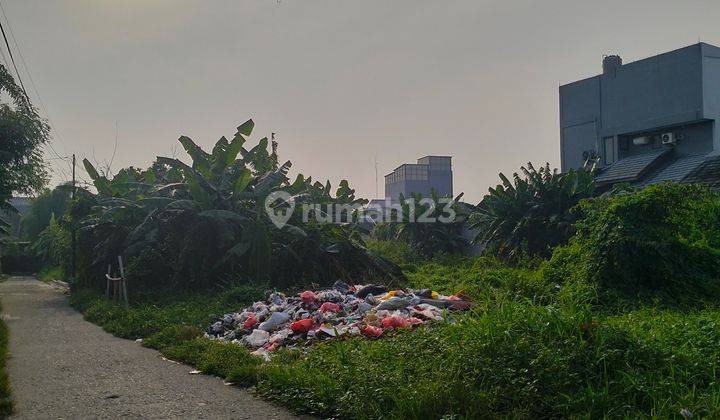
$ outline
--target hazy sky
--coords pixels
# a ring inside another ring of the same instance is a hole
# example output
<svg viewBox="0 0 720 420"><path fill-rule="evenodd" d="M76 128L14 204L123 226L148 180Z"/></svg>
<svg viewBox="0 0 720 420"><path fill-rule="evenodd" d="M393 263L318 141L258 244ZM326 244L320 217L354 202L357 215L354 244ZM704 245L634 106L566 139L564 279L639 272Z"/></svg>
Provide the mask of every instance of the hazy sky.
<svg viewBox="0 0 720 420"><path fill-rule="evenodd" d="M618 53L627 62L702 41L720 45L720 1L524 1L314 0L190 1L171 0L105 1L1 0L20 48L55 130L53 145L60 155L76 154L97 161L110 161L118 126L118 144L112 168L149 165L156 155L171 155L182 133L208 149L221 135L232 136L238 124L251 117L257 123L253 141L276 131L281 158L293 161L293 171L336 183L346 177L363 197L375 196L374 155L379 165L379 195L383 194L383 176L398 165L428 154L453 155L456 193L464 191L469 202L479 200L501 171L510 174L527 161L559 166L558 85L599 73L603 54ZM69 163L54 158L55 183L69 176ZM33 101L40 104L22 66L20 71Z"/></svg>

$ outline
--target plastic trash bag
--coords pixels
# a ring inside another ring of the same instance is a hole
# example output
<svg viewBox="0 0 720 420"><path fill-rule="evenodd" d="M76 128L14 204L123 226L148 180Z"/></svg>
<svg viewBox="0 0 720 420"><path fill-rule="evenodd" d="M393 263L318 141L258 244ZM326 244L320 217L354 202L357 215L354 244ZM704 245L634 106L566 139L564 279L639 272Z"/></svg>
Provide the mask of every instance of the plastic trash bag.
<svg viewBox="0 0 720 420"><path fill-rule="evenodd" d="M314 325L314 319L303 319L293 322L289 328L295 333L306 333L312 329Z"/></svg>
<svg viewBox="0 0 720 420"><path fill-rule="evenodd" d="M269 332L277 329L281 326L289 321L290 317L287 313L283 312L273 312L267 320L261 323L258 327L258 329Z"/></svg>
<svg viewBox="0 0 720 420"><path fill-rule="evenodd" d="M243 343L250 347L255 348L261 347L268 342L270 338L270 334L267 331L256 329L252 331L252 333L242 338Z"/></svg>

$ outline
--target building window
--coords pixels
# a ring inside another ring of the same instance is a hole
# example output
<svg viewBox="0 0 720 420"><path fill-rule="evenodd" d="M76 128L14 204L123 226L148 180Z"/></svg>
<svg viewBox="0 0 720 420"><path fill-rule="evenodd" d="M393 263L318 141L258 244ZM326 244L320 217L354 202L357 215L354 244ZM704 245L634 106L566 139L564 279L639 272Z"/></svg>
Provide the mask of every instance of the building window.
<svg viewBox="0 0 720 420"><path fill-rule="evenodd" d="M629 147L630 139L626 138L622 139L619 139L619 150L624 151L628 151L629 149Z"/></svg>
<svg viewBox="0 0 720 420"><path fill-rule="evenodd" d="M603 162L605 165L609 165L613 163L617 160L616 158L615 137L604 137L603 140Z"/></svg>

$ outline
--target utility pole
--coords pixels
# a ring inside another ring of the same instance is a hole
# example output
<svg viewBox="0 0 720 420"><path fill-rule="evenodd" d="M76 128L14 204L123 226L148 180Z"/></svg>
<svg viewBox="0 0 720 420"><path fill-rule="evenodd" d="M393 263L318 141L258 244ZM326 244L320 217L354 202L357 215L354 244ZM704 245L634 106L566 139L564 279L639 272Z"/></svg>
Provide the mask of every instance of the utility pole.
<svg viewBox="0 0 720 420"><path fill-rule="evenodd" d="M71 250L72 254L71 261L71 275L73 280L75 280L76 272L76 223L73 216L71 216ZM73 152L72 159L72 200L74 204L76 196L76 178L75 173L76 161L76 157Z"/></svg>
<svg viewBox="0 0 720 420"><path fill-rule="evenodd" d="M378 191L378 166L377 157L375 154L374 159L375 179L375 198L379 198Z"/></svg>

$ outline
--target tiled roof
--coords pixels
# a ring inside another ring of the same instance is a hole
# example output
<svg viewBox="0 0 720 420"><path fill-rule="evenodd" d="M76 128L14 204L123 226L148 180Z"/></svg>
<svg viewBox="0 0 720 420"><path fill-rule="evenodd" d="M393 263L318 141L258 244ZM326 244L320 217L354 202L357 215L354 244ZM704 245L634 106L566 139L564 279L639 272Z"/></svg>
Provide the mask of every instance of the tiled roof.
<svg viewBox="0 0 720 420"><path fill-rule="evenodd" d="M648 175L648 176L640 185L649 185L668 181L679 182L682 180L695 169L705 161L707 155L694 155L692 156L683 156L676 159L666 166Z"/></svg>
<svg viewBox="0 0 720 420"><path fill-rule="evenodd" d="M665 156L673 149L662 149L656 151L622 159L616 162L604 170L601 174L596 177L597 184L604 184L620 182L633 182L637 181L660 161L660 158Z"/></svg>
<svg viewBox="0 0 720 420"><path fill-rule="evenodd" d="M685 177L682 180L683 183L691 183L706 184L712 186L716 186L720 185L720 156L708 157L698 166Z"/></svg>

